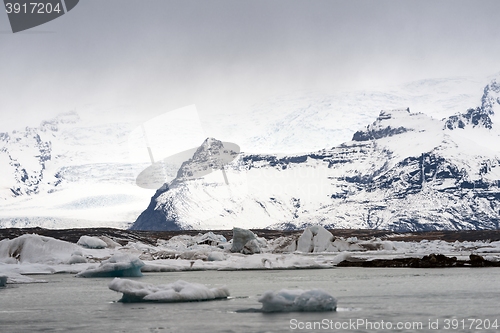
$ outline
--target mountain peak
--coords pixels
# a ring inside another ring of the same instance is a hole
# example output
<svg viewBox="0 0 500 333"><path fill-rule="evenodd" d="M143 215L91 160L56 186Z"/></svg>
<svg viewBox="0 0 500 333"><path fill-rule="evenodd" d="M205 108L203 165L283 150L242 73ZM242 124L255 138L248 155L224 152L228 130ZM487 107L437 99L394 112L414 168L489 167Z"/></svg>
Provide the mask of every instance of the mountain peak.
<svg viewBox="0 0 500 333"><path fill-rule="evenodd" d="M184 180L202 177L203 176L217 169L223 169L224 165L234 160L239 152L239 147L236 145L231 143L223 142L214 138L209 137L203 142L190 159L184 162L181 166L177 174L176 180Z"/></svg>
<svg viewBox="0 0 500 333"><path fill-rule="evenodd" d="M500 107L499 109L500 101L500 85L495 78L484 88L484 92L481 100L482 104L481 106L485 112L486 112L490 115L494 115L496 111L500 112Z"/></svg>
<svg viewBox="0 0 500 333"><path fill-rule="evenodd" d="M398 124L405 123L404 119L412 115L409 108L406 109L382 110L376 120L376 121L366 127L366 129L355 132L351 141L366 141L388 137L407 132L413 130L408 128L405 126L398 126Z"/></svg>

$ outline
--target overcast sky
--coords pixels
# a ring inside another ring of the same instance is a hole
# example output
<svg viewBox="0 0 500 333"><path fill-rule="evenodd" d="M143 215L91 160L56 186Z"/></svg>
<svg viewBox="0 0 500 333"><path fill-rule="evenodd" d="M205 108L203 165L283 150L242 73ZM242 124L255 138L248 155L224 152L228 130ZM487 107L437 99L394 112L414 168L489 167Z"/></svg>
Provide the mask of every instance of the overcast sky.
<svg viewBox="0 0 500 333"><path fill-rule="evenodd" d="M330 91L382 86L426 78L493 74L500 70L500 1L424 1L390 1L240 0L177 0L82 0L71 12L51 22L24 32L12 34L6 14L0 12L0 132L12 126L33 125L58 113L71 110L82 111L100 107L103 116L124 119L143 119L190 104L196 104L200 113L206 115L220 110L237 112L265 97L297 90Z"/></svg>

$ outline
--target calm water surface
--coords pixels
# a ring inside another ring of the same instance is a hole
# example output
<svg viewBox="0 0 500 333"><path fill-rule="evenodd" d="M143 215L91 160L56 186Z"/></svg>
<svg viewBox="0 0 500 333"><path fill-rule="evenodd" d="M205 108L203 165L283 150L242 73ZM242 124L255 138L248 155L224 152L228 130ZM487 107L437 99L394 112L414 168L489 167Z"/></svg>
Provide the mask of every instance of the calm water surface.
<svg viewBox="0 0 500 333"><path fill-rule="evenodd" d="M500 332L500 270L495 268L473 269L395 269L344 268L323 270L245 271L226 272L208 271L166 273L150 273L136 280L154 284L166 284L179 279L214 286L226 284L232 294L230 300L170 304L164 303L146 303L124 304L116 302L122 295L108 289L107 284L112 280L107 278L84 279L66 275L34 276L49 282L41 284L11 285L0 290L0 332L278 332ZM278 290L282 288L322 288L338 299L338 312L308 313L288 313L268 314L240 311L261 308L257 300L259 295L268 290ZM499 328L492 327L496 318ZM399 323L406 326L399 329L395 326Z"/></svg>

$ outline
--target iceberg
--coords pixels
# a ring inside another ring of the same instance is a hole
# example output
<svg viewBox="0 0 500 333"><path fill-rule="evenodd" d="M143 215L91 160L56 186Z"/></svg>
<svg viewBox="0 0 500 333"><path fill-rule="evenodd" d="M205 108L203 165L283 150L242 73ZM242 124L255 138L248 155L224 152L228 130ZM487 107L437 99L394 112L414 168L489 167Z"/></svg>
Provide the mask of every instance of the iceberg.
<svg viewBox="0 0 500 333"><path fill-rule="evenodd" d="M304 290L291 290L283 289L277 292L271 291L267 291L257 300L263 304L261 311L264 312L310 312L335 311L337 307L337 302L335 298L326 292L320 289Z"/></svg>
<svg viewBox="0 0 500 333"><path fill-rule="evenodd" d="M66 264L70 258L72 253L80 249L77 245L49 237L32 234L26 234L11 240L5 239L0 241L0 261L7 263L18 262L23 263Z"/></svg>
<svg viewBox="0 0 500 333"><path fill-rule="evenodd" d="M145 264L138 258L130 255L124 254L115 254L108 259L104 261L96 268L90 268L77 274L76 277L138 277L142 276L141 268Z"/></svg>
<svg viewBox="0 0 500 333"><path fill-rule="evenodd" d="M87 263L87 260L80 251L75 251L71 256L67 263L71 265L75 264L86 263Z"/></svg>
<svg viewBox="0 0 500 333"><path fill-rule="evenodd" d="M257 237L252 231L245 229L234 227L233 232L232 246L230 251L234 253L235 252L240 252L244 254L254 254L262 252L261 247L266 245L265 240L257 238Z"/></svg>
<svg viewBox="0 0 500 333"><path fill-rule="evenodd" d="M229 297L229 291L225 286L221 287L209 288L203 284L191 283L181 280L165 285L154 285L126 279L115 278L108 286L110 290L123 293L122 297L119 301L124 303L133 302L178 302L201 301L223 299Z"/></svg>
<svg viewBox="0 0 500 333"><path fill-rule="evenodd" d="M332 248L331 244L333 240L334 236L327 230L322 226L318 225L314 225L306 228L303 233L299 238L297 244L297 251L305 253L320 252L332 252Z"/></svg>
<svg viewBox="0 0 500 333"><path fill-rule="evenodd" d="M99 238L95 237L87 236L83 235L85 236L81 236L77 243L79 245L86 248L93 249L101 249L105 248L109 245L108 244Z"/></svg>

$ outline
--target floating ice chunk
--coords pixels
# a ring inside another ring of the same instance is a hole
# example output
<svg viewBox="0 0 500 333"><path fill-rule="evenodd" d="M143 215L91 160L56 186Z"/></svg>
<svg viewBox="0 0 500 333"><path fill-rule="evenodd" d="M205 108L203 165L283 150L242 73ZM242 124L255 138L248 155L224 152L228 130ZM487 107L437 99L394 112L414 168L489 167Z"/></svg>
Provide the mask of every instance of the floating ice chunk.
<svg viewBox="0 0 500 333"><path fill-rule="evenodd" d="M297 240L295 237L291 236L282 236L270 241L271 245L273 249L272 251L275 253L291 253L296 251L297 249Z"/></svg>
<svg viewBox="0 0 500 333"><path fill-rule="evenodd" d="M188 282L180 280L170 284L156 286L126 279L115 278L108 287L112 290L123 293L120 302L142 302L146 301L157 302L177 302L202 301L228 298L229 292L225 286L221 287L211 288L201 284Z"/></svg>
<svg viewBox="0 0 500 333"><path fill-rule="evenodd" d="M0 265L0 288L2 285L2 276L6 279L3 283L3 287L7 284L17 284L34 283L38 283L45 282L47 281L41 280L36 280L27 276L22 275L14 271L16 269L13 267L1 267ZM3 268L4 270L1 269Z"/></svg>
<svg viewBox="0 0 500 333"><path fill-rule="evenodd" d="M207 260L210 261L221 261L226 260L225 254L223 252L213 251L208 254Z"/></svg>
<svg viewBox="0 0 500 333"><path fill-rule="evenodd" d="M68 261L68 265L69 264L87 263L87 261L86 259L80 251L74 251L76 252L72 253L71 257Z"/></svg>
<svg viewBox="0 0 500 333"><path fill-rule="evenodd" d="M99 238L104 242L106 243L107 247L113 249L117 247L121 247L121 244L118 243L114 241L110 238L106 236L100 236Z"/></svg>
<svg viewBox="0 0 500 333"><path fill-rule="evenodd" d="M208 232L204 234L199 234L194 236L186 235L180 235L174 236L167 240L158 239L157 244L159 247L166 248L172 251L180 252L188 250L194 250L208 246L216 246L218 247L227 245L227 239L222 235L217 235L212 232Z"/></svg>
<svg viewBox="0 0 500 333"><path fill-rule="evenodd" d="M315 225L306 228L303 233L299 238L297 244L297 251L306 253L331 251L332 245L333 235L327 230L323 227L319 225Z"/></svg>
<svg viewBox="0 0 500 333"><path fill-rule="evenodd" d="M64 241L34 234L26 234L11 240L5 239L0 241L0 260L4 262L12 262L13 258L16 262L25 263L35 263L56 264L67 263L72 253L80 248L77 245Z"/></svg>
<svg viewBox="0 0 500 333"><path fill-rule="evenodd" d="M234 227L233 230L233 241L232 245L231 252L239 252L243 250L246 244L251 241L257 239L256 235L251 231L250 230Z"/></svg>
<svg viewBox="0 0 500 333"><path fill-rule="evenodd" d="M0 259L0 263L9 264L17 264L18 262L15 258L9 257L8 258L4 258Z"/></svg>
<svg viewBox="0 0 500 333"><path fill-rule="evenodd" d="M77 274L76 277L138 277L142 276L141 268L145 265L139 258L125 254L115 254L110 258L102 262L99 267L95 268L90 268Z"/></svg>
<svg viewBox="0 0 500 333"><path fill-rule="evenodd" d="M306 290L306 291L298 289L296 290L291 290L283 289L277 292L271 291L267 291L257 300L263 304L261 311L266 312L308 312L331 311L335 311L337 306L337 302L335 298L326 292L320 289Z"/></svg>
<svg viewBox="0 0 500 333"><path fill-rule="evenodd" d="M0 276L0 287L5 287L7 283L7 276Z"/></svg>
<svg viewBox="0 0 500 333"><path fill-rule="evenodd" d="M257 239L251 239L245 244L242 250L242 253L247 254L253 254L260 253L261 251L260 245Z"/></svg>
<svg viewBox="0 0 500 333"><path fill-rule="evenodd" d="M213 246L216 246L222 243L226 243L227 239L222 235L218 235L213 233L214 232L207 232L198 238L196 241L197 244L205 244Z"/></svg>
<svg viewBox="0 0 500 333"><path fill-rule="evenodd" d="M86 236L81 236L77 243L79 245L86 248L93 249L102 249L107 247L107 243L100 239L96 237Z"/></svg>
<svg viewBox="0 0 500 333"><path fill-rule="evenodd" d="M201 251L191 250L190 251L186 251L180 254L179 257L180 259L191 260L207 260L207 254L205 251Z"/></svg>
<svg viewBox="0 0 500 333"><path fill-rule="evenodd" d="M331 264L336 265L343 261L347 260L352 257L351 253L347 252L343 252L337 255L331 260Z"/></svg>

